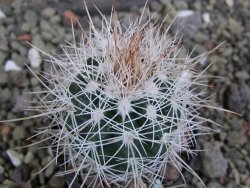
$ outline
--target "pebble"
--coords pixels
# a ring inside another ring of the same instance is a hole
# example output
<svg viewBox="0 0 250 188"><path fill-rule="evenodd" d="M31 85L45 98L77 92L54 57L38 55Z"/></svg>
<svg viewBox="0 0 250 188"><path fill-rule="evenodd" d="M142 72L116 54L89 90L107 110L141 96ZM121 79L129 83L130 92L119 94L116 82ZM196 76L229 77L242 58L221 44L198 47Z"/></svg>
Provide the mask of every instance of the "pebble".
<svg viewBox="0 0 250 188"><path fill-rule="evenodd" d="M33 76L30 80L32 86L34 86L39 85L40 81L36 78L34 77Z"/></svg>
<svg viewBox="0 0 250 188"><path fill-rule="evenodd" d="M228 57L232 55L233 51L233 48L231 47L227 47L222 53L222 54L224 57Z"/></svg>
<svg viewBox="0 0 250 188"><path fill-rule="evenodd" d="M247 165L246 161L241 160L237 160L235 161L236 165L237 168L240 173L244 173L246 170Z"/></svg>
<svg viewBox="0 0 250 188"><path fill-rule="evenodd" d="M174 1L174 5L177 10L187 9L188 7L188 5L186 1L184 0L176 0L178 1Z"/></svg>
<svg viewBox="0 0 250 188"><path fill-rule="evenodd" d="M0 174L3 174L5 170L3 167L3 166L0 165Z"/></svg>
<svg viewBox="0 0 250 188"><path fill-rule="evenodd" d="M199 63L202 67L206 67L208 60L207 62L207 57L202 58L199 62Z"/></svg>
<svg viewBox="0 0 250 188"><path fill-rule="evenodd" d="M192 10L179 10L181 11L177 11L176 16L181 18L190 16L194 14L194 11Z"/></svg>
<svg viewBox="0 0 250 188"><path fill-rule="evenodd" d="M241 70L243 71L238 71L235 73L235 77L240 80L248 80L250 77L249 73L245 70Z"/></svg>
<svg viewBox="0 0 250 188"><path fill-rule="evenodd" d="M17 185L19 184L15 182L7 179L5 179L2 185L4 186L2 187L0 187L1 188L19 188L20 186L21 185Z"/></svg>
<svg viewBox="0 0 250 188"><path fill-rule="evenodd" d="M209 36L208 35L203 33L204 32L197 32L197 33L194 37L195 41L199 44L200 44L208 40L209 40Z"/></svg>
<svg viewBox="0 0 250 188"><path fill-rule="evenodd" d="M28 59L27 58L22 56L19 54L15 52L14 51L11 55L11 60L13 60L18 66L22 67L26 64L28 63Z"/></svg>
<svg viewBox="0 0 250 188"><path fill-rule="evenodd" d="M25 181L24 187L27 188L32 188L32 184L31 181L27 181L26 183Z"/></svg>
<svg viewBox="0 0 250 188"><path fill-rule="evenodd" d="M30 50L29 48L28 54L28 58L32 67L35 68L41 67L40 66L42 62L41 57L38 50L35 48L31 48Z"/></svg>
<svg viewBox="0 0 250 188"><path fill-rule="evenodd" d="M249 177L244 180L244 184L250 187L250 177Z"/></svg>
<svg viewBox="0 0 250 188"><path fill-rule="evenodd" d="M13 41L10 43L11 48L13 48L15 50L19 50L19 49L21 46L19 42Z"/></svg>
<svg viewBox="0 0 250 188"><path fill-rule="evenodd" d="M38 175L39 181L41 184L45 184L45 180L44 173L39 173Z"/></svg>
<svg viewBox="0 0 250 188"><path fill-rule="evenodd" d="M242 33L244 30L244 28L239 21L234 19L235 18L229 18L228 23L228 27L232 34L236 34L238 35L242 34Z"/></svg>
<svg viewBox="0 0 250 188"><path fill-rule="evenodd" d="M6 16L4 12L0 9L0 19L7 17Z"/></svg>
<svg viewBox="0 0 250 188"><path fill-rule="evenodd" d="M202 18L204 22L204 23L209 24L211 22L211 18L209 13L207 12L202 14Z"/></svg>
<svg viewBox="0 0 250 188"><path fill-rule="evenodd" d="M7 54L2 52L1 50L0 52L0 65L2 65L5 60L7 56Z"/></svg>
<svg viewBox="0 0 250 188"><path fill-rule="evenodd" d="M43 31L41 32L50 32L50 31L52 27L50 24L51 23L45 20L41 20L40 23L40 27Z"/></svg>
<svg viewBox="0 0 250 188"><path fill-rule="evenodd" d="M25 182L27 180L29 171L27 167L23 165L20 165L20 166L16 168L12 171L10 172L10 176L9 176L11 180L14 180L16 182Z"/></svg>
<svg viewBox="0 0 250 188"><path fill-rule="evenodd" d="M207 187L208 188L223 188L223 186L216 182L212 182L208 184Z"/></svg>
<svg viewBox="0 0 250 188"><path fill-rule="evenodd" d="M61 20L61 17L59 15L55 15L55 16L50 17L49 21L51 22L49 23L55 24L59 24Z"/></svg>
<svg viewBox="0 0 250 188"><path fill-rule="evenodd" d="M13 84L17 86L24 87L29 85L29 80L27 79L27 75L25 71L20 71L22 72L11 72L10 75L10 82Z"/></svg>
<svg viewBox="0 0 250 188"><path fill-rule="evenodd" d="M6 38L0 38L0 50L5 51L3 52L7 52L9 50L8 46L8 42Z"/></svg>
<svg viewBox="0 0 250 188"><path fill-rule="evenodd" d="M30 151L25 155L24 159L24 163L29 164L34 158L34 156L32 152Z"/></svg>
<svg viewBox="0 0 250 188"><path fill-rule="evenodd" d="M160 3L166 6L172 5L171 4L171 0L160 0Z"/></svg>
<svg viewBox="0 0 250 188"><path fill-rule="evenodd" d="M31 107L30 101L27 95L18 95L18 92L17 95L15 98L15 104L13 108L12 107L12 112L24 112L30 105Z"/></svg>
<svg viewBox="0 0 250 188"><path fill-rule="evenodd" d="M20 153L11 149L9 149L5 152L7 152L7 154L10 159L12 164L17 167L20 166L23 160L24 156Z"/></svg>
<svg viewBox="0 0 250 188"><path fill-rule="evenodd" d="M59 187L57 188L61 187L65 187L64 183L65 185L64 178L63 177L55 176L55 175L50 179L49 183L50 187ZM74 187L73 185L72 187Z"/></svg>
<svg viewBox="0 0 250 188"><path fill-rule="evenodd" d="M26 131L25 127L20 126L22 125L17 125L17 128L16 126L13 132L12 133L14 141L15 140L24 139L26 136L27 131Z"/></svg>
<svg viewBox="0 0 250 188"><path fill-rule="evenodd" d="M228 145L233 147L240 146L244 145L247 141L247 138L244 131L240 130L238 131L230 131L227 136Z"/></svg>
<svg viewBox="0 0 250 188"><path fill-rule="evenodd" d="M242 115L243 115L246 113L248 105L250 105L250 87L246 83L242 82L238 83L232 83L230 86L229 90L226 94L227 98L226 104L229 109Z"/></svg>
<svg viewBox="0 0 250 188"><path fill-rule="evenodd" d="M45 46L45 44L40 35L38 34L37 34L33 37L32 42L32 44L35 44L33 45L42 50L44 50Z"/></svg>
<svg viewBox="0 0 250 188"><path fill-rule="evenodd" d="M164 188L164 186L163 186L161 181L158 179L156 179L154 185L153 183L153 187L151 188Z"/></svg>
<svg viewBox="0 0 250 188"><path fill-rule="evenodd" d="M11 99L11 95L12 95L10 90L7 88L1 89L0 87L0 102L3 103L7 102Z"/></svg>
<svg viewBox="0 0 250 188"><path fill-rule="evenodd" d="M227 160L224 157L221 151L220 152L220 147L219 143L204 142L204 147L205 151L201 154L203 154L203 158L202 163L203 163L204 171L208 177L213 178L217 178L225 176L226 172L227 172L228 164Z"/></svg>
<svg viewBox="0 0 250 188"><path fill-rule="evenodd" d="M157 12L162 10L163 6L159 3L156 1L152 1L150 4L150 6L152 10L152 11L156 11Z"/></svg>
<svg viewBox="0 0 250 188"><path fill-rule="evenodd" d="M172 181L177 181L180 177L181 174L180 173L178 169L172 165L170 164L168 164L166 173L165 174L165 179Z"/></svg>
<svg viewBox="0 0 250 188"><path fill-rule="evenodd" d="M11 60L7 60L6 64L5 62L4 70L7 71L21 71L22 69L22 68L18 66L15 62Z"/></svg>
<svg viewBox="0 0 250 188"><path fill-rule="evenodd" d="M31 25L27 22L23 22L21 25L21 30L24 32L30 32L31 28L32 30L32 25Z"/></svg>
<svg viewBox="0 0 250 188"><path fill-rule="evenodd" d="M234 0L225 0L226 5L230 7L233 7L234 3Z"/></svg>
<svg viewBox="0 0 250 188"><path fill-rule="evenodd" d="M31 10L26 10L24 16L25 21L32 27L36 26L36 25L38 21L38 17L35 11Z"/></svg>
<svg viewBox="0 0 250 188"><path fill-rule="evenodd" d="M200 14L191 10L181 10L176 12L176 18L172 26L171 30L174 32L181 27L182 28L182 32L181 35L183 35L183 39L185 36L186 41L194 36L195 36L202 24L202 22ZM190 45L192 42L189 41L186 45L187 49L188 48L188 44Z"/></svg>
<svg viewBox="0 0 250 188"><path fill-rule="evenodd" d="M196 1L193 5L194 9L198 11L201 11L202 9L202 4L198 1L199 2Z"/></svg>
<svg viewBox="0 0 250 188"><path fill-rule="evenodd" d="M43 17L48 18L52 17L55 13L56 12L54 8L50 7L48 7L44 9L41 14Z"/></svg>
<svg viewBox="0 0 250 188"><path fill-rule="evenodd" d="M18 1L12 1L11 6L16 9L17 8L21 8L23 3L24 2Z"/></svg>
<svg viewBox="0 0 250 188"><path fill-rule="evenodd" d="M51 176L54 172L56 168L56 167L55 163L53 163L49 165L46 169L44 173L45 177L51 177Z"/></svg>
<svg viewBox="0 0 250 188"><path fill-rule="evenodd" d="M27 56L27 49L25 47L21 46L20 47L18 50L21 56Z"/></svg>
<svg viewBox="0 0 250 188"><path fill-rule="evenodd" d="M6 37L5 36L7 31L5 27L4 26L0 26L0 38Z"/></svg>

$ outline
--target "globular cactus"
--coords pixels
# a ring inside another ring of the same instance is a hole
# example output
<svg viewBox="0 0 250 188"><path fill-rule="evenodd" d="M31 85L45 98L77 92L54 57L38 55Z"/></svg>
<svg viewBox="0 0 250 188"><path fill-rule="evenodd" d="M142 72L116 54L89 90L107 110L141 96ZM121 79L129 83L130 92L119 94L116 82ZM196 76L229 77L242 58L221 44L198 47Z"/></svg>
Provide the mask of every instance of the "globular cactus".
<svg viewBox="0 0 250 188"><path fill-rule="evenodd" d="M70 173L73 177L70 187L79 176L82 181L82 186L96 187L101 184L107 186L112 184L118 187L125 187L132 184L136 187L153 186L154 182L164 180L169 164L173 166L181 173L183 168L195 174L193 170L187 165L180 155L185 154L192 157L194 151L191 147L195 145L196 136L206 129L201 124L208 120L200 116L198 108L208 106L205 99L202 99L203 92L195 91L195 87L203 84L201 80L202 74L195 71L194 66L199 61L201 57L192 58L188 55L181 54L181 43L179 38L168 34L168 28L162 33L160 27L149 22L142 24L140 18L126 27L121 25L114 12L109 21L103 16L102 28L98 30L92 22L90 16L90 32L84 35L80 43L62 46L64 53L55 57L47 54L50 58L51 72L43 77L47 80L44 84L47 90L38 107L42 114L48 116L50 124L41 133L48 139L52 140L52 148L54 148L56 158L62 157L65 168L65 174Z"/></svg>

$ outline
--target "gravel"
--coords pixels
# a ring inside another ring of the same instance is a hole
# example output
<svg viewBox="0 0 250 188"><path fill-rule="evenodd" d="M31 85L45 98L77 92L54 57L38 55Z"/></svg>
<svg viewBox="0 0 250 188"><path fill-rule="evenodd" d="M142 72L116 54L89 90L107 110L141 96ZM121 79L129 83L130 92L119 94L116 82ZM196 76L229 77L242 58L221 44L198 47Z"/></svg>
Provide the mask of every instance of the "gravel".
<svg viewBox="0 0 250 188"><path fill-rule="evenodd" d="M240 116L230 112L221 112L204 110L204 114L222 125L219 127L208 124L219 132L198 138L197 143L197 149L209 149L198 153L192 164L196 171L208 188L245 188L250 187L250 146L249 142L250 132L250 56L249 52L250 46L250 6L249 1L223 0L219 1L215 0L204 1L200 0L149 0L150 10L160 16L159 22L168 13L171 18L181 13L182 17L177 17L170 31L175 33L181 23L185 50L190 51L195 47L193 55L208 51L226 41L221 47L210 55L201 68L213 61L208 73L222 78L209 77L208 82L210 90L214 95L211 101L219 107L225 108L240 114ZM84 29L88 28L86 12L83 11L82 3L65 0L59 2L55 0L34 1L28 0L26 4L18 0L12 1L3 1L10 4L1 6L0 15L0 120L22 117L30 112L20 110L21 106L28 105L21 101L23 94L27 91L40 91L44 88L30 72L25 65L30 63L29 51L31 47L24 42L16 39L19 35L26 34L32 37L31 43L46 52L56 52L59 44L64 44L65 40L72 42L71 25L65 21L63 14L64 10L73 10L79 17ZM36 176L32 176L47 165L52 159L51 152L47 149L34 149L45 145L40 144L16 150L15 147L29 145L39 139L26 140L33 134L34 129L44 125L44 122L38 119L22 121L11 123L0 123L0 188L23 186L29 188L35 187L42 188L56 187L61 188L65 187L65 179L57 176L58 166L54 163ZM129 2L118 3L117 7L123 10L120 14L125 25L136 17L145 1L136 0L132 8ZM186 175L187 179L186 188L201 188L202 184L194 177ZM108 3L97 3L102 11L109 13L112 1L104 0ZM95 24L101 24L97 11L91 5L90 10ZM34 61L35 68L30 67L36 71L42 71L46 69L40 61ZM75 35L80 36L80 27L74 27ZM178 174L171 170L173 180L178 179ZM32 56L44 58L43 54L33 54Z"/></svg>

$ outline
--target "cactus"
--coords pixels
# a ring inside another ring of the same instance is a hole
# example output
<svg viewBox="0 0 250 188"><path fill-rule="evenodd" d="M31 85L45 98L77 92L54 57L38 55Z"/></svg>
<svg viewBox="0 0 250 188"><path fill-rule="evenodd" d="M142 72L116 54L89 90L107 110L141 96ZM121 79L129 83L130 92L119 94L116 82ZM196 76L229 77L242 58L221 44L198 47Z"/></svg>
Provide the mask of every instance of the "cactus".
<svg viewBox="0 0 250 188"><path fill-rule="evenodd" d="M94 25L90 17L90 29L89 34L84 36L79 44L70 44L62 47L64 53L55 57L47 54L50 58L51 70L49 74L44 76L45 80L44 85L47 89L44 96L40 101L39 110L48 117L50 124L40 133L44 135L46 140L51 139L56 158L62 157L65 168L65 174L70 173L75 175L69 187L80 177L82 185L86 184L90 187L96 187L100 184L107 186L111 184L121 187L126 187L132 183L135 187L144 187L146 182L150 187L156 182L163 181L169 164L173 165L180 173L183 168L194 174L195 173L180 156L184 153L191 157L195 152L192 148L195 144L196 136L207 129L201 124L209 120L200 116L199 111L200 107L209 107L206 100L202 98L203 92L195 92L195 87L203 84L201 80L203 74L195 71L194 66L203 56L191 58L189 53L184 56L180 53L182 49L180 37L168 35L169 27L162 33L160 26L153 25L149 22L142 24L140 17L128 27L122 26L113 12L109 21L102 15L103 22L102 27L99 31Z"/></svg>

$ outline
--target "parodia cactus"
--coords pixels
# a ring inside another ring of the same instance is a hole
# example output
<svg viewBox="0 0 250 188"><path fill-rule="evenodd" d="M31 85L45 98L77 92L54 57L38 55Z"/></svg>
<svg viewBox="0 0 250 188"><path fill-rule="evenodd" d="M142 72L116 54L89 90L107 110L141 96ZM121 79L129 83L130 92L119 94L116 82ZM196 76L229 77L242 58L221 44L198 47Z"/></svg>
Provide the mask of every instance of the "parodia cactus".
<svg viewBox="0 0 250 188"><path fill-rule="evenodd" d="M160 27L153 25L149 22L142 24L140 18L128 27L122 26L113 12L109 21L102 15L103 22L102 27L99 31L93 24L90 17L90 33L84 36L81 43L62 46L64 53L56 57L50 56L51 70L44 85L47 89L46 94L40 101L39 110L50 119L50 125L40 133L52 140L52 146L55 150L56 157L62 156L66 172L75 174L72 183L75 179L81 177L82 185L87 183L91 187L97 187L97 184L114 185L124 187L132 182L135 187L142 187L146 184L152 186L155 181L163 180L170 164L180 171L184 168L190 172L194 173L181 157L183 153L190 155L194 152L191 148L195 143L196 135L206 130L202 125L207 119L200 116L198 111L200 107L209 107L201 96L203 92L194 91L196 86L203 84L201 80L202 75L193 70L194 66L202 57L192 58L188 55L181 56L180 39L176 36L171 37L168 33L168 29L161 33Z"/></svg>

